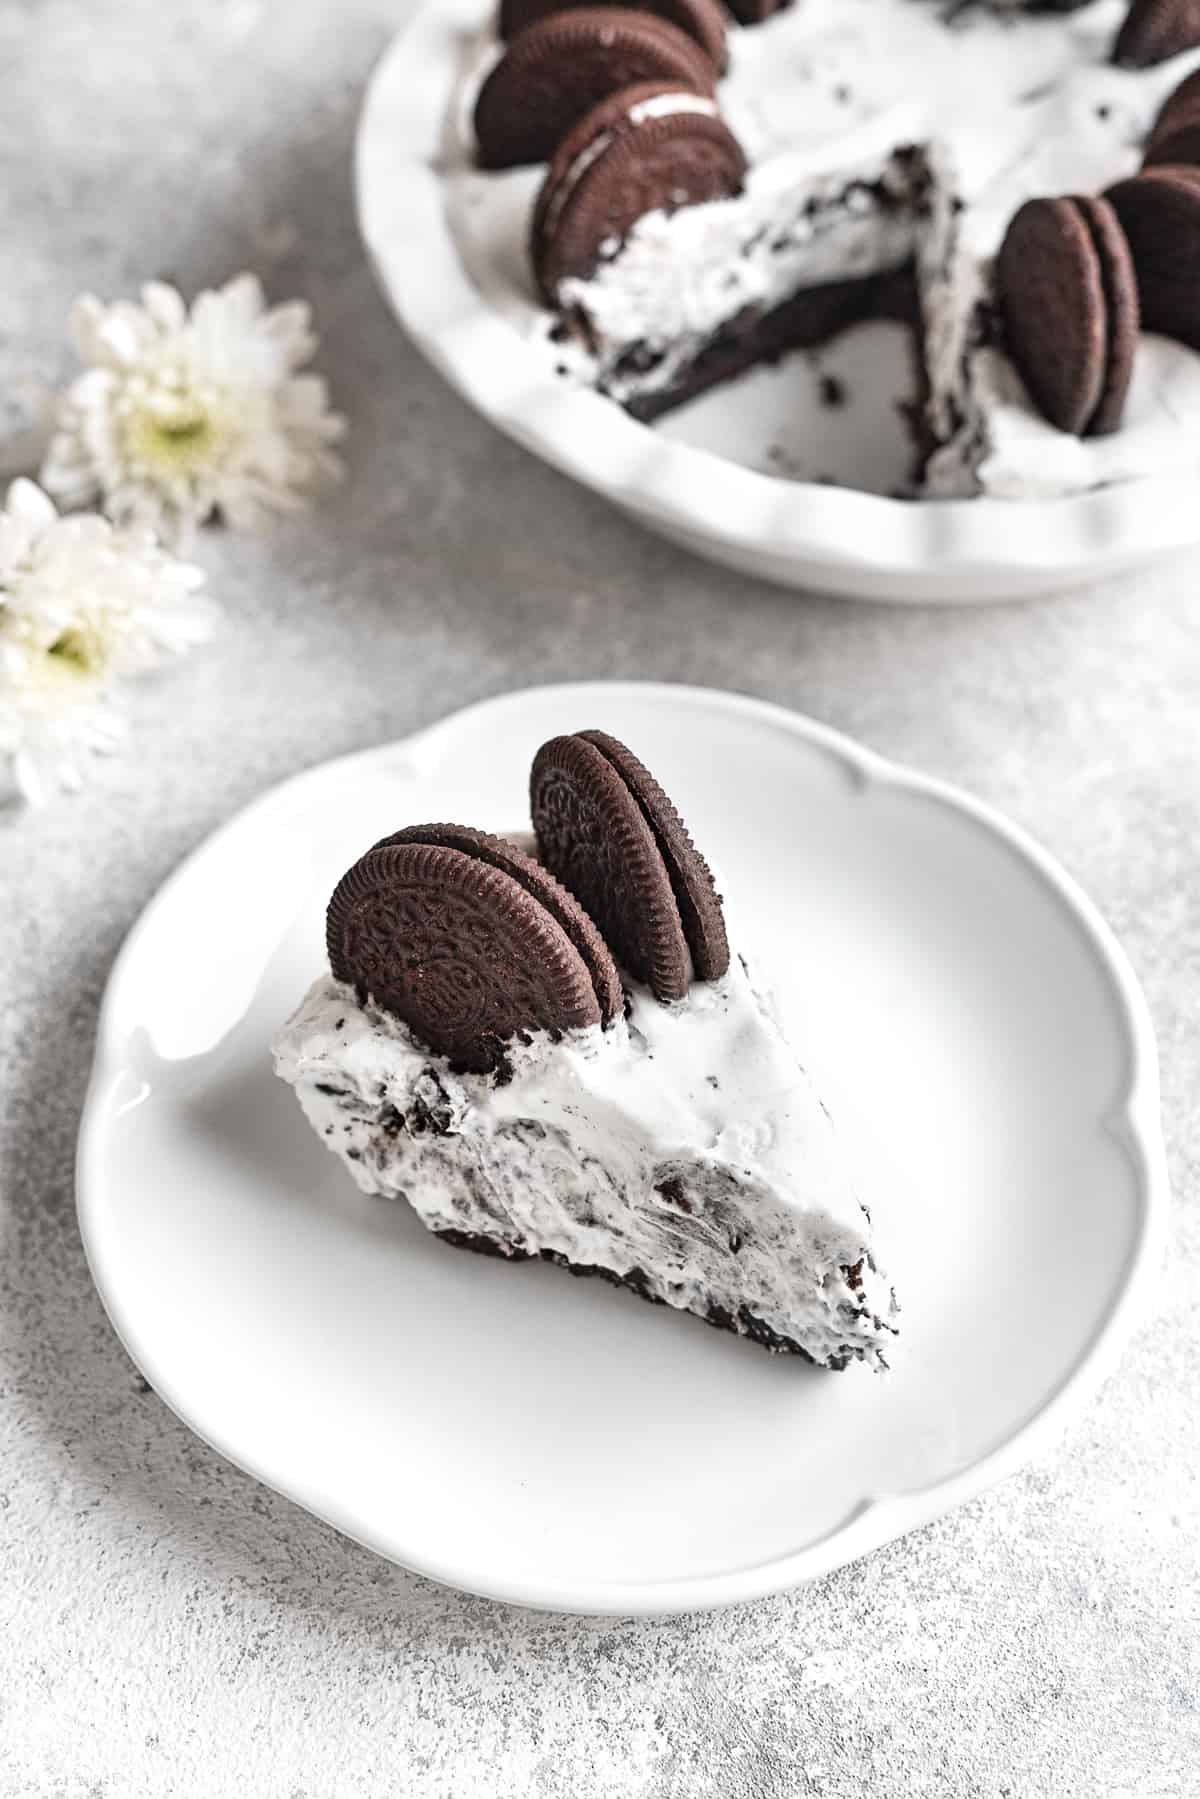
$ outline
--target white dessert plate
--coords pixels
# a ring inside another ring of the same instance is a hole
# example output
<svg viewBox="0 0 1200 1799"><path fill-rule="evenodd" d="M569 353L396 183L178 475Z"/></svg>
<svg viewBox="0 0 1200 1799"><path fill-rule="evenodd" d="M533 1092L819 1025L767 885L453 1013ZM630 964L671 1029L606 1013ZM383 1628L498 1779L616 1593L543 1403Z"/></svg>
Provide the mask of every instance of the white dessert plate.
<svg viewBox="0 0 1200 1799"><path fill-rule="evenodd" d="M599 684L532 689L473 707L408 740L322 766L275 789L218 832L168 882L130 935L109 981L78 1152L78 1216L95 1282L124 1345L163 1399L206 1441L243 1468L378 1553L447 1583L529 1605L592 1613L665 1613L751 1599L826 1572L960 1504L1043 1449L1097 1387L1159 1266L1167 1201L1152 1030L1124 955L1086 898L1032 842L960 793L897 768L803 717L741 697L670 686ZM439 1244L401 1204L362 1197L271 1070L271 1037L323 965L323 905L339 874L365 846L399 824L446 816L498 831L522 824L529 761L547 735L601 723L644 754L721 870L734 936L773 977L785 1019L842 1129L904 1309L889 1374L823 1372L547 1264L508 1266Z"/></svg>
<svg viewBox="0 0 1200 1799"><path fill-rule="evenodd" d="M907 449L888 407L844 415L820 407L818 379L803 372L782 383L765 372L694 404L657 429L634 422L614 402L556 379L544 357L480 291L465 268L446 214L442 174L448 105L467 38L478 31L488 0L430 0L400 33L373 76L360 123L357 151L357 199L362 232L382 289L408 334L438 371L492 424L649 527L708 559L793 586L889 601L968 603L1036 594L1116 573L1200 540L1194 474L1129 482L1068 499L912 502L757 471L732 458L761 424L785 464L791 445L818 443L833 472L849 464L886 489L906 465ZM851 387L891 378L884 327L865 327L834 348L826 365Z"/></svg>

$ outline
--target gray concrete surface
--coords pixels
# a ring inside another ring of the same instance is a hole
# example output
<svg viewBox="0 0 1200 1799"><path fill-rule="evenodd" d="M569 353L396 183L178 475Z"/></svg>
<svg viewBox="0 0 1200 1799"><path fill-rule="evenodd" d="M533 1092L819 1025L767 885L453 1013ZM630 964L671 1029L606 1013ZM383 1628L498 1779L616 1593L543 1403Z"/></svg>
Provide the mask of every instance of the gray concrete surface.
<svg viewBox="0 0 1200 1799"><path fill-rule="evenodd" d="M1193 1799L1200 1791L1200 1034L1200 559L1057 601L977 612L890 611L780 593L704 566L642 534L493 434L444 389L393 329L358 252L350 198L350 141L363 78L403 11L402 1L2 0L0 440L11 463L43 391L70 368L61 323L79 287L114 296L161 272L192 288L251 265L277 294L310 297L326 341L323 361L351 423L349 482L321 511L251 542L211 533L201 549L229 618L218 645L135 698L135 752L103 766L89 796L0 825L0 1626L0 1794L5 1799L225 1799L600 1799L910 1799ZM812 1589L728 1613L655 1623L582 1621L527 1614L444 1591L376 1560L222 1463L170 1416L123 1356L90 1287L73 1219L71 1160L98 999L120 938L176 860L237 807L305 764L403 733L465 701L535 679L633 674L729 685L787 703L979 792L1036 832L1092 892L1132 952L1158 1024L1176 1217L1173 1260L1152 1319L1062 1450L985 1499Z"/></svg>

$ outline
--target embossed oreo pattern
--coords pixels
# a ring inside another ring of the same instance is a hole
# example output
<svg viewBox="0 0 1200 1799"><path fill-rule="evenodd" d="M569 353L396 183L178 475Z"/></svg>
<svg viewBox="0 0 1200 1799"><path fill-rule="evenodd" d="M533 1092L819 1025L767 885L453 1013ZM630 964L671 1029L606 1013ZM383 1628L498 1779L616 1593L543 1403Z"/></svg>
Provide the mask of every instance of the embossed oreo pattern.
<svg viewBox="0 0 1200 1799"><path fill-rule="evenodd" d="M708 864L697 849L677 809L653 775L628 747L605 732L587 729L578 736L599 749L628 786L650 826L667 868L692 958L694 975L701 980L716 980L728 970L730 955L721 902Z"/></svg>
<svg viewBox="0 0 1200 1799"><path fill-rule="evenodd" d="M601 1023L600 1006L586 964L557 921L509 875L457 850L420 844L397 844L371 850L352 867L335 889L327 913L327 943L332 974L403 1021L418 1040L463 1070L486 1071L502 1064L504 1044L520 1031L562 1031Z"/></svg>
<svg viewBox="0 0 1200 1799"><path fill-rule="evenodd" d="M535 757L531 778L532 819L543 860L593 917L621 965L633 976L646 982L660 1000L678 999L686 993L691 975L691 960L666 866L652 832L631 792L599 749L576 736L560 736L543 745Z"/></svg>
<svg viewBox="0 0 1200 1799"><path fill-rule="evenodd" d="M507 874L547 909L578 951L590 973L605 1023L611 1021L623 1011L623 990L613 957L590 916L551 872L503 838L449 822L408 827L373 846L377 849L403 843L418 843L449 848L477 858Z"/></svg>

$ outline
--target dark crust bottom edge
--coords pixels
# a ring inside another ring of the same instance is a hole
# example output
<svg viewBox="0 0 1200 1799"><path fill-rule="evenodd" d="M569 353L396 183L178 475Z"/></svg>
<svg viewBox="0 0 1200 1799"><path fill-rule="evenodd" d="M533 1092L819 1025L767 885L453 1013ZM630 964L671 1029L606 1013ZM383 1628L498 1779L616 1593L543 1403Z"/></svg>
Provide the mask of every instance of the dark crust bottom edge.
<svg viewBox="0 0 1200 1799"><path fill-rule="evenodd" d="M915 273L912 264L888 273L833 282L806 289L764 314L745 313L727 324L696 357L675 385L661 391L632 395L621 403L629 415L647 424L756 365L775 362L791 351L818 347L831 341L851 326L870 320L892 320L916 327L919 318Z"/></svg>
<svg viewBox="0 0 1200 1799"><path fill-rule="evenodd" d="M623 1276L600 1266L574 1264L558 1251L546 1250L532 1254L481 1234L448 1229L430 1232L445 1244L503 1260L514 1261L543 1260L580 1277L595 1276L615 1286L626 1288L654 1305L665 1305L666 1301L650 1289L646 1275L638 1267ZM863 1359L850 1350L827 1361L819 1361L797 1341L781 1335L744 1307L735 1315L721 1306L710 1306L705 1314L688 1311L685 1315L699 1318L713 1327L751 1340L774 1353L798 1356L814 1366L837 1372L844 1370L852 1360Z"/></svg>

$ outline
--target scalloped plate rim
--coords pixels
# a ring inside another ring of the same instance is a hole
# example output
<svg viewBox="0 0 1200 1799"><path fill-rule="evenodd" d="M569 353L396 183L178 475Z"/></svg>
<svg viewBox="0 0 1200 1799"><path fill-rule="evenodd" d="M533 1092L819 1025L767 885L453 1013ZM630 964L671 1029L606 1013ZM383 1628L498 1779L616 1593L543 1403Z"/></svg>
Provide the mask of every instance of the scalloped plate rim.
<svg viewBox="0 0 1200 1799"><path fill-rule="evenodd" d="M495 1600L580 1615L663 1616L755 1600L816 1579L941 1516L996 1484L1055 1442L1107 1375L1139 1319L1165 1252L1170 1191L1159 1114L1158 1058L1149 1009L1126 956L1092 901L1052 857L1015 823L946 781L904 767L796 711L738 693L656 681L555 683L507 692L467 706L401 739L330 759L277 783L206 837L161 885L130 930L112 967L100 1010L94 1062L79 1131L76 1176L77 1218L91 1275L117 1337L163 1401L191 1431L232 1464L378 1555L427 1578ZM108 1251L90 1200L109 1122L103 1101L118 1070L119 1036L112 1022L127 979L157 912L219 841L312 786L338 781L357 767L435 749L439 738L489 713L516 709L534 695L581 704L621 694L655 697L758 719L796 735L854 773L853 800L883 784L921 795L986 829L1019 855L1072 917L1111 985L1127 1047L1130 1082L1125 1098L1100 1125L1115 1140L1122 1140L1138 1174L1138 1220L1124 1278L1110 1309L1051 1397L991 1453L939 1482L906 1492L866 1495L837 1527L797 1551L716 1574L597 1584L517 1579L433 1557L358 1525L351 1509L301 1491L299 1483L266 1467L193 1414L186 1397L156 1373L156 1359L108 1282Z"/></svg>

